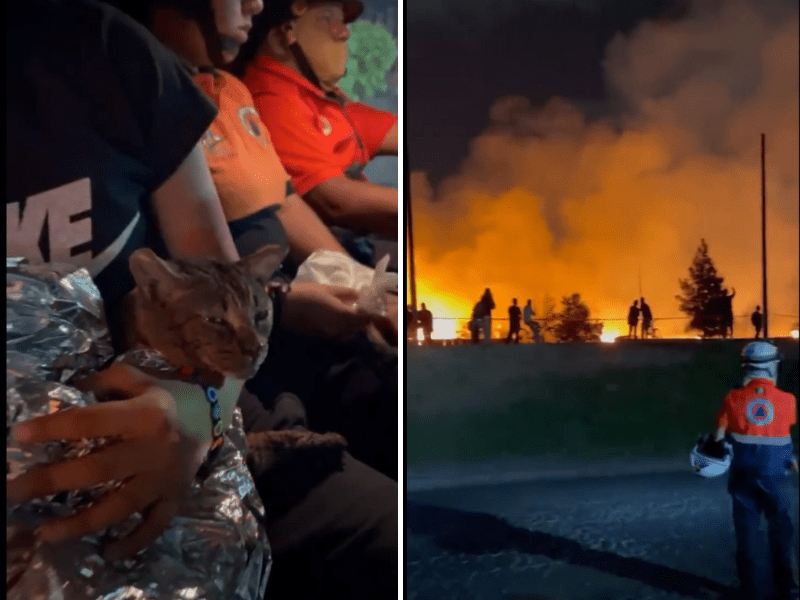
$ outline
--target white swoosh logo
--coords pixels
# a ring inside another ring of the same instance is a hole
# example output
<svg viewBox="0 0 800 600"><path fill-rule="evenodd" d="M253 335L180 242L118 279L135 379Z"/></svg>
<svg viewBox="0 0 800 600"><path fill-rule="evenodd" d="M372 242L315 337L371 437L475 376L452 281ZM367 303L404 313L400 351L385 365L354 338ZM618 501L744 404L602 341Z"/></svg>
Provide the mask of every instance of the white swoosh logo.
<svg viewBox="0 0 800 600"><path fill-rule="evenodd" d="M134 229L140 218L140 214L138 211L134 218L120 235L107 247L89 262L86 267L93 279L108 266L120 253L130 238Z"/></svg>

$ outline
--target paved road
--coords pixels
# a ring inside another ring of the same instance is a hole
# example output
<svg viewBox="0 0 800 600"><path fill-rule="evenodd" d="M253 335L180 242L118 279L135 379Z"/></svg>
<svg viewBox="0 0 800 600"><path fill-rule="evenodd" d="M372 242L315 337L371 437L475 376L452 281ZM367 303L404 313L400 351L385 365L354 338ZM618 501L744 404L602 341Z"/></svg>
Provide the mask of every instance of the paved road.
<svg viewBox="0 0 800 600"><path fill-rule="evenodd" d="M687 471L596 477L580 476L520 481L503 481L499 467L494 482L460 486L452 479L447 488L420 490L419 479L409 480L405 521L407 533L406 562L406 598L421 600L675 600L732 598L736 579L733 554L734 542L730 498L725 490L726 478L704 480ZM798 529L798 476L794 473L792 480L794 532ZM797 556L798 535L793 539Z"/></svg>

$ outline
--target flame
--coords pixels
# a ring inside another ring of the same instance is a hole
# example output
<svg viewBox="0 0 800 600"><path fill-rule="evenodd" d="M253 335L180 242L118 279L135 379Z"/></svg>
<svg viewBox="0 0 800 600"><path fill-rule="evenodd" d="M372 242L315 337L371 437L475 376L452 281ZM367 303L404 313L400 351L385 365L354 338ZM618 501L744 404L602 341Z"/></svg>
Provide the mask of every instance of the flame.
<svg viewBox="0 0 800 600"><path fill-rule="evenodd" d="M433 330L431 336L432 339L441 340L452 340L457 338L457 322L455 319L447 318L441 318L433 320Z"/></svg>
<svg viewBox="0 0 800 600"><path fill-rule="evenodd" d="M604 328L603 332L600 336L600 341L606 343L614 343L618 337L622 335L619 330L613 329L607 330Z"/></svg>

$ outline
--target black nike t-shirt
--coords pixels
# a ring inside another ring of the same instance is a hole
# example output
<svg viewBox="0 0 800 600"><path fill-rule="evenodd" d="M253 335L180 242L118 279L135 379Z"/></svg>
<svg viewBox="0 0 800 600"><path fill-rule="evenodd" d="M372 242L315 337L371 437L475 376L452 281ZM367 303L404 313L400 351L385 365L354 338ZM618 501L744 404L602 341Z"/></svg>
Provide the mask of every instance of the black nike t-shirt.
<svg viewBox="0 0 800 600"><path fill-rule="evenodd" d="M176 171L216 117L217 108L195 84L180 60L144 27L111 6L89 0L28 0L7 3L7 256L24 256L32 262L65 262L87 267L98 285L107 308L111 308L135 286L127 262L132 251L147 246L162 254L166 251L150 207L150 196Z"/></svg>

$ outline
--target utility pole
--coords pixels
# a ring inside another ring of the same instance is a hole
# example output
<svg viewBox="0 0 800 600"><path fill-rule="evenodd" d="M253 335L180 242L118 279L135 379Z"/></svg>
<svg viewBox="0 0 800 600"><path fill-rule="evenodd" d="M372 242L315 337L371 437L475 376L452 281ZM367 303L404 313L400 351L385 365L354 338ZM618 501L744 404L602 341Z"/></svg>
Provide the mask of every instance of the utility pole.
<svg viewBox="0 0 800 600"><path fill-rule="evenodd" d="M639 266L639 274L638 272L639 278L639 296L641 299L642 295L642 291L641 274L641 266Z"/></svg>
<svg viewBox="0 0 800 600"><path fill-rule="evenodd" d="M766 189L765 166L765 134L761 133L761 181L762 195L761 210L762 256L762 289L763 321L764 329L763 338L768 339L768 318L767 295L767 264L766 241Z"/></svg>
<svg viewBox="0 0 800 600"><path fill-rule="evenodd" d="M405 147L404 163L405 169L404 175L405 179L406 224L408 243L409 279L409 283L411 306L413 312L416 316L417 308L415 262L413 234L412 206L411 197L410 172L408 145L406 142Z"/></svg>

